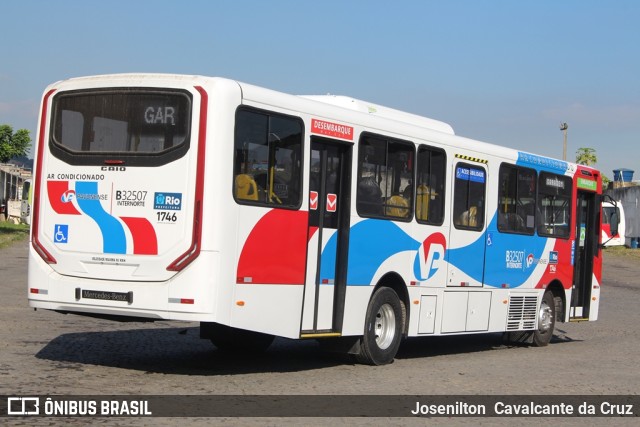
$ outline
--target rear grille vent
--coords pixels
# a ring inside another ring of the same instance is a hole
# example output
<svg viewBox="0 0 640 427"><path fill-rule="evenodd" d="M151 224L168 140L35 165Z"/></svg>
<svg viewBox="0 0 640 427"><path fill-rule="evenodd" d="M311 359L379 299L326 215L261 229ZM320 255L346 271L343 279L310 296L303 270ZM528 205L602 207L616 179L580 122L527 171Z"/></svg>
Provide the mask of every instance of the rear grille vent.
<svg viewBox="0 0 640 427"><path fill-rule="evenodd" d="M535 329L536 325L537 301L537 296L511 295L509 301L509 305L507 325L507 331L518 330L528 330Z"/></svg>

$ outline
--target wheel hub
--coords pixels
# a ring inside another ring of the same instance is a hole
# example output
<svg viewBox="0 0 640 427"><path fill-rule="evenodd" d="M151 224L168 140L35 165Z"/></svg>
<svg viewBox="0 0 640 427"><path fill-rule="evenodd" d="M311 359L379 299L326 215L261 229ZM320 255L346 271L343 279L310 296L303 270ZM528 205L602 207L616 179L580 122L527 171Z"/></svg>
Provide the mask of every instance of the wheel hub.
<svg viewBox="0 0 640 427"><path fill-rule="evenodd" d="M375 331L376 343L380 349L386 349L391 345L395 337L396 321L392 306L389 304L383 304L377 312L375 323Z"/></svg>
<svg viewBox="0 0 640 427"><path fill-rule="evenodd" d="M550 330L552 325L552 311L550 306L544 301L542 301L539 311L538 322L539 327L538 328L540 332L544 333Z"/></svg>

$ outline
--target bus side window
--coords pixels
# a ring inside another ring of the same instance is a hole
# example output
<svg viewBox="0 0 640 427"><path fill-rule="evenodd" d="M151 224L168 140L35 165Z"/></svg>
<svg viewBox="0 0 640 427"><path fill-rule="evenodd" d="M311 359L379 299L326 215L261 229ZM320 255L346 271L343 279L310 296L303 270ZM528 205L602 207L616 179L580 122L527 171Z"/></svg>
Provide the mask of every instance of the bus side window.
<svg viewBox="0 0 640 427"><path fill-rule="evenodd" d="M357 188L356 205L358 213L363 216L382 217L390 219L408 221L411 217L413 202L413 193L412 188L414 157L414 147L413 143L371 134L363 134L360 140L359 147L358 182Z"/></svg>
<svg viewBox="0 0 640 427"><path fill-rule="evenodd" d="M535 170L503 163L500 167L499 177L498 214L498 230L502 232L534 235L535 225L536 181L536 174Z"/></svg>
<svg viewBox="0 0 640 427"><path fill-rule="evenodd" d="M239 203L246 204L268 205L298 209L301 201L301 182L302 124L301 119L255 109L241 108L236 112L234 163L234 197Z"/></svg>
<svg viewBox="0 0 640 427"><path fill-rule="evenodd" d="M543 236L565 238L569 238L570 234L570 220L572 188L572 182L570 177L545 172L541 172L538 179L537 226L537 230L539 235Z"/></svg>
<svg viewBox="0 0 640 427"><path fill-rule="evenodd" d="M444 206L443 199L445 192L445 174L446 156L445 151L422 145L418 148L417 165L416 210L416 218L419 223L438 225L442 225L444 214Z"/></svg>
<svg viewBox="0 0 640 427"><path fill-rule="evenodd" d="M455 169L454 202L453 220L455 228L478 231L482 230L484 223L484 203L486 183L486 173L484 169L476 166L458 163Z"/></svg>

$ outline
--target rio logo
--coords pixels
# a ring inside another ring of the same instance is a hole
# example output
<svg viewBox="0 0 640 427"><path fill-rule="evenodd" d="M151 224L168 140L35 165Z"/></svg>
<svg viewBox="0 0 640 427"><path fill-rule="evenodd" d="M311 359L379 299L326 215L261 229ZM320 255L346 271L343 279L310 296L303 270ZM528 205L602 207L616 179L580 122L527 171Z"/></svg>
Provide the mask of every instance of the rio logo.
<svg viewBox="0 0 640 427"><path fill-rule="evenodd" d="M157 191L154 195L154 209L159 210L181 210L182 197L182 193L157 193Z"/></svg>
<svg viewBox="0 0 640 427"><path fill-rule="evenodd" d="M427 280L434 276L440 267L443 265L446 251L446 237L441 233L434 233L427 237L427 238L420 246L417 253L414 264L414 273L418 280Z"/></svg>

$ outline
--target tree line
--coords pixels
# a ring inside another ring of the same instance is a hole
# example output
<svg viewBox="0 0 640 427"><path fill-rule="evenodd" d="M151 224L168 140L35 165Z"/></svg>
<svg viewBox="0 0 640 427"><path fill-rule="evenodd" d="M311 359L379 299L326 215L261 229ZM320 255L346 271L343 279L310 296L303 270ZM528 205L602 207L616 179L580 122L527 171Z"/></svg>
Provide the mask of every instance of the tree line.
<svg viewBox="0 0 640 427"><path fill-rule="evenodd" d="M0 163L5 163L15 157L26 156L31 145L31 139L29 131L25 129L20 129L14 132L12 126L5 124L0 125Z"/></svg>

